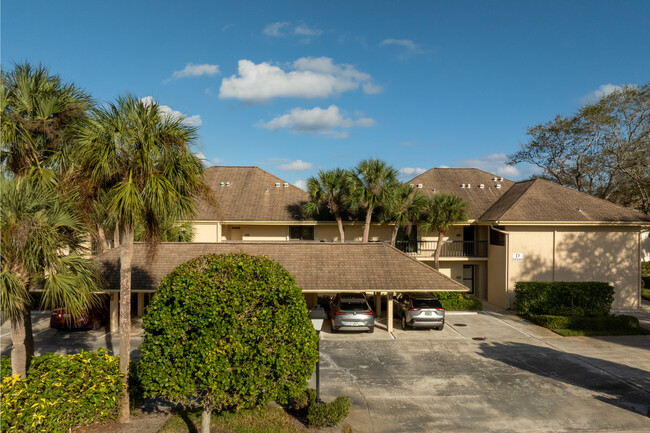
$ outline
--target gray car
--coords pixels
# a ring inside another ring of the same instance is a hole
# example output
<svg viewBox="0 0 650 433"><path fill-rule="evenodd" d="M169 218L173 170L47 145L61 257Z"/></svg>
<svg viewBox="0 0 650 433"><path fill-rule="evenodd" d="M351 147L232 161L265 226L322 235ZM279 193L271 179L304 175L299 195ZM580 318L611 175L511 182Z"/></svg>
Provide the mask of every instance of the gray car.
<svg viewBox="0 0 650 433"><path fill-rule="evenodd" d="M332 332L345 331L366 331L370 333L374 332L374 314L367 300L366 296L362 293L346 293L342 294L337 294L332 300L329 311L332 327Z"/></svg>
<svg viewBox="0 0 650 433"><path fill-rule="evenodd" d="M445 320L445 310L438 299L433 295L422 293L406 293L397 296L394 300L395 311L400 319L402 329L406 330L410 327L432 327L442 331Z"/></svg>

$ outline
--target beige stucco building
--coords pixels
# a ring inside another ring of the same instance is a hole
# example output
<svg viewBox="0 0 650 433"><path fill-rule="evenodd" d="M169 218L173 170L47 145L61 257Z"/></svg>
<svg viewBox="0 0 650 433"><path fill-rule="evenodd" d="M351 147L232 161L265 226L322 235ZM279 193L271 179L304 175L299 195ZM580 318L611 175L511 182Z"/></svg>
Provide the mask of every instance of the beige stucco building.
<svg viewBox="0 0 650 433"><path fill-rule="evenodd" d="M514 286L517 281L607 281L615 285L614 310L637 309L640 305L640 263L642 256L642 236L650 224L649 216L540 179L530 181L516 182L476 169L435 168L422 174L408 183L428 195L444 192L460 196L469 204L469 220L446 233L440 261L440 272L465 286L478 297L501 307L514 308ZM323 212L317 219L302 216L301 205L309 199L307 193L283 180L257 167L210 167L205 174L207 183L213 191L216 199L214 203L201 202L193 228L194 242L260 242L305 241L337 242L340 238L334 220ZM437 241L437 233L421 233L415 228L408 239L402 235L395 246L425 264L433 266L433 254ZM377 224L371 226L370 241L390 242L393 227L389 224ZM347 219L344 223L346 242L361 241L363 222Z"/></svg>

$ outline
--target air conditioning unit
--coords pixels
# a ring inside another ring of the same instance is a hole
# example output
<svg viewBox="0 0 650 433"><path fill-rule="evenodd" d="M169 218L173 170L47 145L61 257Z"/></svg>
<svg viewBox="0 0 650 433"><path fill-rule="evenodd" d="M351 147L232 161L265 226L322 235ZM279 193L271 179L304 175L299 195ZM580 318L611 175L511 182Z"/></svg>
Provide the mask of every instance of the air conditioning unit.
<svg viewBox="0 0 650 433"><path fill-rule="evenodd" d="M285 182L283 185L284 187L288 187L289 185L289 184Z"/></svg>
<svg viewBox="0 0 650 433"><path fill-rule="evenodd" d="M424 188L423 187L423 184L417 184L417 188L420 189Z"/></svg>
<svg viewBox="0 0 650 433"><path fill-rule="evenodd" d="M279 183L275 183L275 187L280 187L281 184L278 182Z"/></svg>

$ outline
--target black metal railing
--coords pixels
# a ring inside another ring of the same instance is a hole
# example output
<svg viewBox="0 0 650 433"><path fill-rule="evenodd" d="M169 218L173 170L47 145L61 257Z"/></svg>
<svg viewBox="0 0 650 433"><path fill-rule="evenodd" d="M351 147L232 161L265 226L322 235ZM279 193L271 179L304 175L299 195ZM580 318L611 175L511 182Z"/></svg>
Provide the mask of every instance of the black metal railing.
<svg viewBox="0 0 650 433"><path fill-rule="evenodd" d="M487 257L488 241L444 241L440 253L440 257ZM408 241L396 241L396 248L410 255L421 257L433 257L435 251L438 243L437 241Z"/></svg>

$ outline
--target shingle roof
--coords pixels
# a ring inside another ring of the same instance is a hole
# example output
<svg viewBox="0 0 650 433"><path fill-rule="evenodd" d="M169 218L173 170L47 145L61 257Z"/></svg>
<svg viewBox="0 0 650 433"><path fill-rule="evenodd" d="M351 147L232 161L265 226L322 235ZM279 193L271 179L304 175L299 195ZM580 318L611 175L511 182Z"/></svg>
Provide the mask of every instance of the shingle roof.
<svg viewBox="0 0 650 433"><path fill-rule="evenodd" d="M216 166L205 169L204 180L214 194L216 201L216 206L201 199L197 205L197 214L194 220L221 221L290 221L302 218L299 211L301 203L308 200L308 193L290 184L283 186L287 182L257 167Z"/></svg>
<svg viewBox="0 0 650 433"><path fill-rule="evenodd" d="M417 188L417 184L422 184L422 192L429 196L438 193L452 194L462 198L468 205L469 219L476 220L502 196L515 182L476 168L433 168L407 182ZM480 188L481 183L484 187Z"/></svg>
<svg viewBox="0 0 650 433"><path fill-rule="evenodd" d="M650 222L650 216L590 195L554 183L543 179L536 179L516 183L489 209L479 219L486 221L514 221L547 222L560 221L591 222Z"/></svg>
<svg viewBox="0 0 650 433"><path fill-rule="evenodd" d="M207 254L235 253L242 251L252 255L264 255L285 267L295 278L299 287L306 291L330 292L351 291L466 291L466 287L422 263L383 243L326 243L318 242L246 243L163 243L159 245L155 259L150 263L147 258L147 246L143 243L135 243L132 267L132 291L152 291L158 287L161 279L179 265L192 258ZM109 290L119 290L119 260L120 248L115 248L95 257L109 286Z"/></svg>

